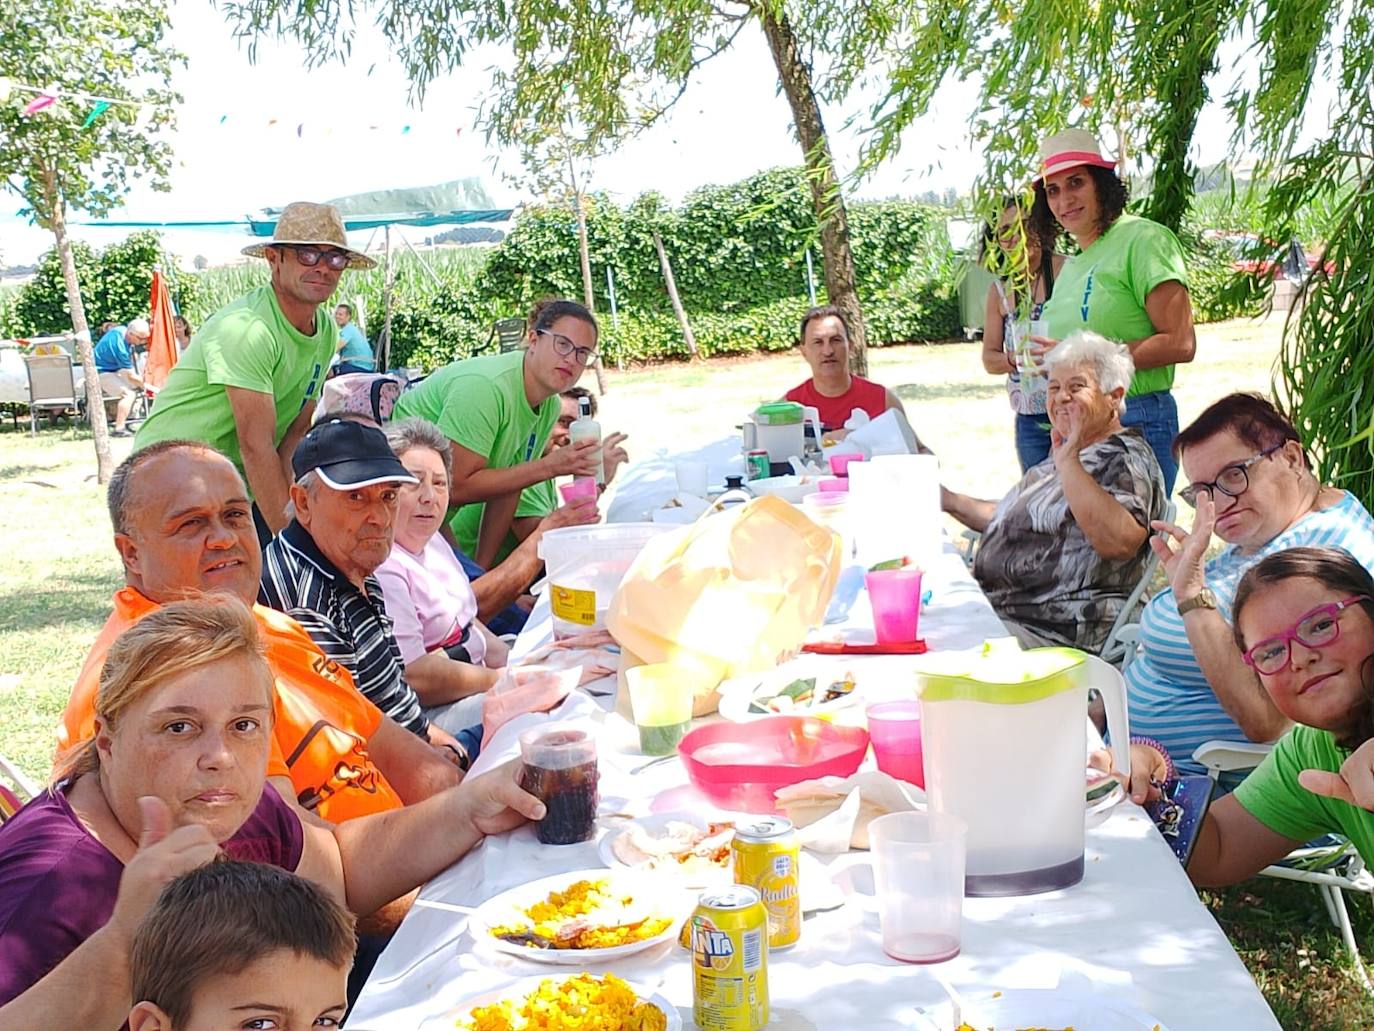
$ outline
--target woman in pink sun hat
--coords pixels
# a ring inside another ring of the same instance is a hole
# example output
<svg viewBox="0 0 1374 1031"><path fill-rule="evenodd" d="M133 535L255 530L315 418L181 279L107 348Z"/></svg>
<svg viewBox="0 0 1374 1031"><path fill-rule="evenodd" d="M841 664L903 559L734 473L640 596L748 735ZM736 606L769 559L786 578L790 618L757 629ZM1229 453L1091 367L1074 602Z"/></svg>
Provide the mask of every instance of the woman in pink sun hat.
<svg viewBox="0 0 1374 1031"><path fill-rule="evenodd" d="M1137 369L1128 391L1122 425L1139 429L1157 456L1168 492L1172 491L1178 468L1170 449L1178 428L1177 407L1171 392L1175 365L1193 360L1196 343L1183 249L1173 231L1153 221L1124 213L1129 191L1091 132L1070 128L1046 138L1040 145L1040 175L1034 183L1035 198L1029 222L1043 239L1052 239L1067 232L1080 251L1063 266L1042 316L1048 323L1050 336L1039 340L1044 350L1076 330L1086 328L1126 344Z"/></svg>

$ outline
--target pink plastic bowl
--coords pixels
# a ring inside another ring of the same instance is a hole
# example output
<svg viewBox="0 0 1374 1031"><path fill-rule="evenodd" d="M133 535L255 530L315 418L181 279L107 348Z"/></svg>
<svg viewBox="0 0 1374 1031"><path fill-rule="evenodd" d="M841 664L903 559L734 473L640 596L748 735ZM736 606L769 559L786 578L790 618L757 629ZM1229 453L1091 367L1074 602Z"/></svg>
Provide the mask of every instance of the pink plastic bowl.
<svg viewBox="0 0 1374 1031"><path fill-rule="evenodd" d="M848 453L844 454L830 454L828 461L834 475L847 478L849 465L857 461L864 461L864 455L856 453Z"/></svg>
<svg viewBox="0 0 1374 1031"><path fill-rule="evenodd" d="M849 489L849 482L847 478L842 478L837 477L818 480L819 493L847 493Z"/></svg>
<svg viewBox="0 0 1374 1031"><path fill-rule="evenodd" d="M864 728L840 726L812 717L781 716L743 724L723 723L704 725L688 733L679 744L679 753L692 784L716 804L726 809L755 813L776 812L775 790L789 785L824 776L848 776L854 773L865 755L870 736Z"/></svg>

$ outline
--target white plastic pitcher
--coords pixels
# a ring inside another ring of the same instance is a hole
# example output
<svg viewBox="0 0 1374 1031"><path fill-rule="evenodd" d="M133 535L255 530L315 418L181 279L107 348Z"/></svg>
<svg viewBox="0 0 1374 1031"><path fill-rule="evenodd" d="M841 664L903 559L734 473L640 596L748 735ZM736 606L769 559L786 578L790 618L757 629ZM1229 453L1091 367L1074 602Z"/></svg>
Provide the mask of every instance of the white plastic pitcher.
<svg viewBox="0 0 1374 1031"><path fill-rule="evenodd" d="M786 464L791 457L802 459L805 455L805 423L811 421L817 441L821 441L821 429L817 418L810 415L811 411L794 402L771 402L759 407L752 415L752 421L757 425L754 433L757 447L767 450L770 463Z"/></svg>
<svg viewBox="0 0 1374 1031"><path fill-rule="evenodd" d="M1012 641L986 644L982 651L927 657L917 675L922 704L922 737L927 796L932 810L957 814L968 823L966 893L973 896L1023 895L1059 889L1079 882L1084 873L1086 718L1089 686L1102 692L1115 764L1129 776L1129 752L1124 684L1118 671L1101 660L1069 648L1044 648L1021 652Z"/></svg>

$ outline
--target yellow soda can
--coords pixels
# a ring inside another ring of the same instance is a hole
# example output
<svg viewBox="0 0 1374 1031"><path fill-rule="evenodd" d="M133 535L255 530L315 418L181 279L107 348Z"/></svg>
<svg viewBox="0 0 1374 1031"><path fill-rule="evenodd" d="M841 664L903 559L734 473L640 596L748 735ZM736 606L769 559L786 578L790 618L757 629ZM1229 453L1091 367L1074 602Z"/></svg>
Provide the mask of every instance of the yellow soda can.
<svg viewBox="0 0 1374 1031"><path fill-rule="evenodd" d="M767 914L756 890L745 886L735 885L704 892L690 921L693 983L694 1021L702 1031L758 1031L769 1022L769 1009L767 974L768 942Z"/></svg>
<svg viewBox="0 0 1374 1031"><path fill-rule="evenodd" d="M783 817L767 816L737 825L732 845L734 877L737 884L746 885L757 890L768 913L770 951L776 951L796 945L801 933L802 915L799 886L799 842L792 823Z"/></svg>

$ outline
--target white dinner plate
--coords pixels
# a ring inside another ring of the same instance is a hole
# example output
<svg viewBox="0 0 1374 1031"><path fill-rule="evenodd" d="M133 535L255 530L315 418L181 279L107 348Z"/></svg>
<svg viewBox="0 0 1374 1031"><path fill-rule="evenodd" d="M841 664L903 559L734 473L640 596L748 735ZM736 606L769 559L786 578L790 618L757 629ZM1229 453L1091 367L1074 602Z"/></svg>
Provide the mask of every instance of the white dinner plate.
<svg viewBox="0 0 1374 1031"><path fill-rule="evenodd" d="M816 676L818 684L827 677L834 677L835 668L824 663L809 664L805 662L776 669L750 674L725 681L719 687L720 694L719 709L720 715L733 722L742 723L783 715L823 715L859 705L861 698L862 685L855 676L855 687L848 695L817 705L805 705L782 712L757 713L749 711L754 698L771 698L793 681ZM853 677L855 672L851 669L844 671Z"/></svg>
<svg viewBox="0 0 1374 1031"><path fill-rule="evenodd" d="M421 1031L454 1030L457 1021L468 1017L475 1008L506 1000L519 1000L536 990L547 977L536 976L523 979L502 987L465 1000L457 1007L440 1016L427 1021L421 1027ZM680 1031L683 1025L679 1011L661 995L633 982L626 982L639 998L658 1007L666 1016L666 1031Z"/></svg>
<svg viewBox="0 0 1374 1031"><path fill-rule="evenodd" d="M686 823L704 831L711 821L696 813L679 811L666 813L655 813L630 821L616 820L598 844L598 857L612 871L631 871L652 876L657 873L674 878L677 885L683 888L704 888L732 881L732 867L728 864L710 871L698 867L695 872L668 867L663 871L651 871L641 866L631 866L623 862L614 852L614 843L621 835L629 833L631 827L637 825L652 833L661 832L669 822Z"/></svg>
<svg viewBox="0 0 1374 1031"><path fill-rule="evenodd" d="M669 878L638 874L627 869L609 870L603 868L565 873L540 879L506 891L482 904L470 916L468 926L475 941L487 943L500 950L535 962L558 965L581 965L604 962L639 952L674 938L693 906L693 899ZM648 899L658 915L672 918L669 926L659 934L643 940L612 947L591 949L541 949L497 938L490 933L492 928L528 922L523 910L580 880L610 880L614 890L632 897Z"/></svg>
<svg viewBox="0 0 1374 1031"><path fill-rule="evenodd" d="M964 994L963 1021L975 1028L1072 1028L1076 1031L1168 1031L1163 1023L1136 1007L1110 996L1059 989L1015 989L998 992Z"/></svg>

